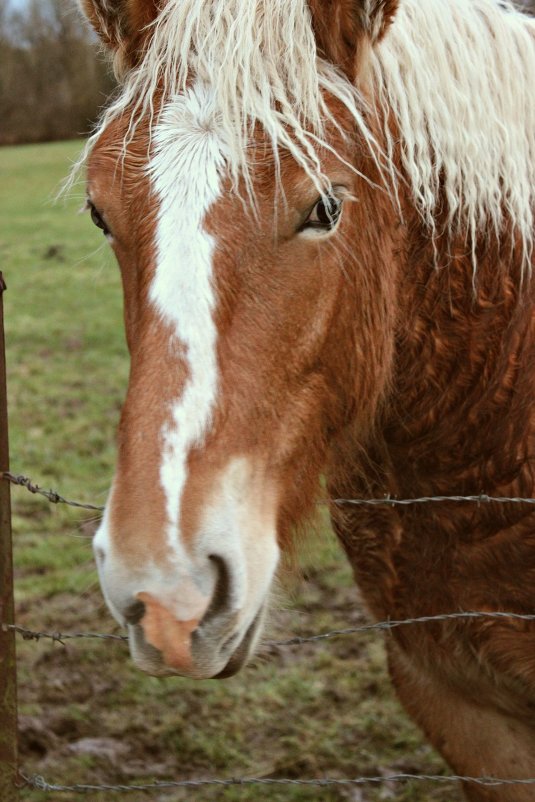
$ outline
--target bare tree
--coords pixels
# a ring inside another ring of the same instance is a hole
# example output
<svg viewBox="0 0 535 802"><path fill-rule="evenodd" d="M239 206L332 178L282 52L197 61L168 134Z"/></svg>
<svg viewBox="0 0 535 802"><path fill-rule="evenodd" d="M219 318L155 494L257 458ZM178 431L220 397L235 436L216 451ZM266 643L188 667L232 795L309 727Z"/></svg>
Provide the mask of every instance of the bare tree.
<svg viewBox="0 0 535 802"><path fill-rule="evenodd" d="M0 5L0 142L39 141L78 136L87 133L113 86L113 80L107 65L97 54L96 44L82 21L74 4L70 5L63 0L30 0L23 10L10 14Z"/></svg>

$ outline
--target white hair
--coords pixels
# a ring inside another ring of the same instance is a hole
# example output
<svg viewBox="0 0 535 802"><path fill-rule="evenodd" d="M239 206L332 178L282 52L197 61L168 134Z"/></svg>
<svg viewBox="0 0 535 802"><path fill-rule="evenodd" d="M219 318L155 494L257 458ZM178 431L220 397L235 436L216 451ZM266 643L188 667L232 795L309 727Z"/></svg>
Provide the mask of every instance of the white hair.
<svg viewBox="0 0 535 802"><path fill-rule="evenodd" d="M511 221L521 237L526 265L531 261L535 200L535 21L516 11L510 3L491 0L402 0L397 19L388 36L371 55L376 98L384 110L393 112L400 132L403 167L411 184L414 200L432 229L441 189L446 195L450 230L467 230L475 248L476 233L491 226L499 234L506 220ZM387 130L388 149L392 153L395 143Z"/></svg>
<svg viewBox="0 0 535 802"><path fill-rule="evenodd" d="M472 240L489 226L500 232L510 220L521 238L526 262L531 258L535 200L535 22L515 9L510 0L402 0L391 28L369 56L370 98L384 124L384 142L380 147L368 124L370 109L362 94L337 68L318 56L308 2L300 0L167 0L149 32L149 44L140 64L127 73L119 96L104 114L98 129L88 143L86 154L111 119L128 112L131 116L130 137L140 117L155 114L155 98L171 98L183 92L192 76L208 84L214 95L214 124L225 141L230 175L249 177L248 149L253 125L260 123L271 142L276 160L279 149L286 149L322 190L329 184L321 169L319 149L326 146L326 124L334 121L324 98L332 95L348 109L357 129L382 170L391 192L397 192L393 159L399 139L403 168L416 205L432 231L442 191L447 198L450 232L466 231ZM387 125L394 114L394 133Z"/></svg>

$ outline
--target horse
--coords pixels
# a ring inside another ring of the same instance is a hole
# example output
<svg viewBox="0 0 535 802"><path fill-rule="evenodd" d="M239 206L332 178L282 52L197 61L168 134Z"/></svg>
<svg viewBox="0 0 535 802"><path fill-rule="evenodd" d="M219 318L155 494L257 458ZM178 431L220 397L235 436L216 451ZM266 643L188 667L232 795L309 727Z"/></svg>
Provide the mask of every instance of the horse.
<svg viewBox="0 0 535 802"><path fill-rule="evenodd" d="M103 593L112 615L128 629L131 657L140 669L154 675L222 679L238 672L258 645L280 555L291 548L295 531L313 515L322 492L371 616L399 620L477 610L512 613L519 617L474 617L395 629L387 641L389 672L403 706L458 775L525 779L535 774L535 575L535 510L528 503L357 506L339 502L352 499L487 495L522 498L534 496L535 364L533 245L535 186L535 23L504 0L91 0L80 0L84 13L113 57L120 87L86 146L87 208L115 252L122 276L126 335L132 365L118 432L116 471L94 549ZM534 792L526 784L464 785L467 799L479 802L528 802Z"/></svg>

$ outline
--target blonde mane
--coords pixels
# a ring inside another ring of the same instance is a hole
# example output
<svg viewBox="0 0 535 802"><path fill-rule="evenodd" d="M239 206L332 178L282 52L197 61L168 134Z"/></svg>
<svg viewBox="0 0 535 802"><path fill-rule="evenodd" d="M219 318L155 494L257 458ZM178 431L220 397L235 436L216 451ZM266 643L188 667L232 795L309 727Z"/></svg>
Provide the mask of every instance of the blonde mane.
<svg viewBox="0 0 535 802"><path fill-rule="evenodd" d="M235 181L241 175L249 176L248 146L253 125L260 123L271 141L276 159L279 151L286 148L322 190L328 183L322 173L317 150L326 144L326 124L333 121L323 96L326 92L343 103L384 174L389 191L397 191L393 156L400 138L403 170L412 189L414 201L432 231L441 191L447 195L450 231L465 230L470 236L491 227L500 232L506 219L511 221L521 237L526 261L531 260L535 198L535 23L504 0L401 0L397 17L381 43L371 51L370 77L371 99L385 121L394 113L397 134L384 130L385 147L378 144L368 124L370 110L362 94L337 69L318 56L308 3L304 0L168 0L150 30L150 43L140 65L126 74L120 94L105 113L97 130L88 143L86 154L112 119L127 112L131 117L130 137L139 119L148 114L156 121L155 98L161 94L170 99L183 92L192 76L208 85L213 99L211 120L205 120L206 127L215 126L225 141L229 170Z"/></svg>
<svg viewBox="0 0 535 802"><path fill-rule="evenodd" d="M414 200L432 229L441 189L446 193L450 231L466 230L474 246L476 233L491 227L500 233L506 219L512 222L521 239L526 266L531 260L534 222L535 192L535 21L516 10L511 3L493 0L402 0L396 22L382 44L371 54L376 99L386 113L389 108L395 115L401 138L403 166L411 185ZM387 130L388 149L391 154L395 144Z"/></svg>

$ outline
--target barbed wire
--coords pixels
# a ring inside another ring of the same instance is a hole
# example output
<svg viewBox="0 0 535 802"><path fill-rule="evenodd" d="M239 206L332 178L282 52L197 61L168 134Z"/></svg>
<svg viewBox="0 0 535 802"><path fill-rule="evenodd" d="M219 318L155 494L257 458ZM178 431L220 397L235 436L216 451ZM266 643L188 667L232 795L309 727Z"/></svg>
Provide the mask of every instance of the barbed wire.
<svg viewBox="0 0 535 802"><path fill-rule="evenodd" d="M468 611L456 613L441 614L396 620L390 620L330 631L310 636L296 636L286 640L276 641L266 641L264 646L291 646L317 642L347 635L358 634L375 631L387 631L406 626L459 620L482 619L509 619L526 622L535 622L535 614L520 614L505 612Z"/></svg>
<svg viewBox="0 0 535 802"><path fill-rule="evenodd" d="M26 488L30 493L40 495L46 498L50 503L57 504L63 504L72 507L95 511L104 511L104 506L68 500L54 490L45 490L35 483L29 478L23 475L16 475L9 472L2 472L1 478L8 481L14 485Z"/></svg>
<svg viewBox="0 0 535 802"><path fill-rule="evenodd" d="M46 792L59 792L86 793L98 791L119 792L144 792L174 788L197 788L211 786L221 787L258 785L267 786L342 787L415 781L445 783L462 782L485 787L512 786L526 786L535 785L535 778L517 779L506 779L491 777L476 777L453 775L429 775L404 773L380 776L345 778L300 779L243 777L226 779L197 779L170 781L157 781L152 783L131 785L89 784L62 785L48 783L43 777L36 775L26 775L21 772L21 777L26 786Z"/></svg>
<svg viewBox="0 0 535 802"><path fill-rule="evenodd" d="M3 622L1 626L3 631L13 631L22 636L23 640L32 641L38 641L42 639L48 639L64 645L64 641L78 639L86 639L120 641L128 641L128 636L104 633L82 632L69 633L53 632L36 631L13 624L4 624Z"/></svg>
<svg viewBox="0 0 535 802"><path fill-rule="evenodd" d="M482 619L490 620L503 619L526 622L535 622L535 614L521 614L497 611L467 611L463 612L418 617L399 620L391 620L372 623L359 626L333 630L309 636L296 636L283 640L269 640L262 642L264 647L276 647L293 646L329 640L334 638L376 631L389 631L403 626L459 620ZM127 642L129 636L123 635L87 632L73 633L50 632L36 631L12 624L2 624L2 630L7 631L13 631L21 635L24 640L34 640L49 639L64 645L64 641L78 639L96 639Z"/></svg>
<svg viewBox="0 0 535 802"><path fill-rule="evenodd" d="M457 495L449 496L426 496L417 498L399 499L393 498L387 495L383 498L377 499L335 499L330 502L324 502L342 506L346 505L359 506L392 506L390 507L418 505L428 503L442 503L446 502L461 503L475 503L479 504L498 503L504 504L515 503L519 503L535 505L535 498L523 497L512 497L492 496L482 493L478 495L464 496Z"/></svg>
<svg viewBox="0 0 535 802"><path fill-rule="evenodd" d="M378 506L403 507L428 503L467 503L486 504L493 503L508 504L513 503L535 505L535 498L523 497L492 496L484 493L466 496L458 495L446 495L399 499L387 495L382 498L360 499L337 499L319 502L323 504L332 504L340 506L369 506L374 507ZM95 511L101 511L105 509L104 505L97 505L75 501L67 499L55 490L46 490L26 476L14 474L10 472L2 472L1 477L16 486L23 487L31 493L41 495L53 504L62 504L73 507Z"/></svg>

